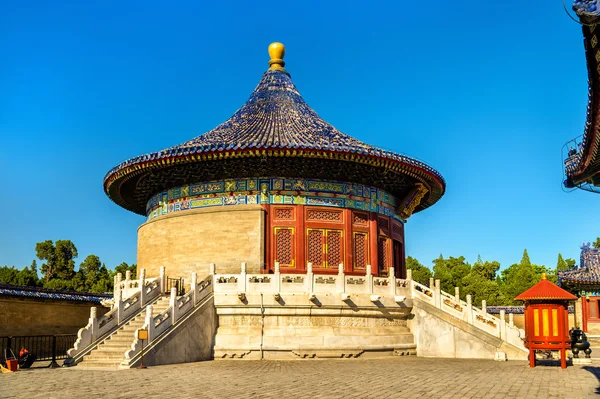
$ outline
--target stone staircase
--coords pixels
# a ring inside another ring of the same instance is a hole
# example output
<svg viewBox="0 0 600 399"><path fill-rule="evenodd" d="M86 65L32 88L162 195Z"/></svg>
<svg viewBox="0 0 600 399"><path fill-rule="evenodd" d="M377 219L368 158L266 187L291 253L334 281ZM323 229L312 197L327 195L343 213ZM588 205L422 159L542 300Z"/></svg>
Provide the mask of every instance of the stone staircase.
<svg viewBox="0 0 600 399"><path fill-rule="evenodd" d="M145 319L145 312L140 308L140 313L104 340L94 349L89 354L84 356L82 361L78 365L78 367L87 368L93 368L97 367L106 368L118 368L125 356L125 352L130 349L135 339L135 331L143 326ZM159 314L165 311L169 308L169 296L163 296L153 304L153 309Z"/></svg>

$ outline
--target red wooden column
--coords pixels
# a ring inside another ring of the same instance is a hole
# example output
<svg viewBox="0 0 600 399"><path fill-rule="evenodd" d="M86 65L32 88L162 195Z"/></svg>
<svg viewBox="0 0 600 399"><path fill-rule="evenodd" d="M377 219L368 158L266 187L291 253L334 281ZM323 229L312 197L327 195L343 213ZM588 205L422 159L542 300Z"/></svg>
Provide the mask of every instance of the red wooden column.
<svg viewBox="0 0 600 399"><path fill-rule="evenodd" d="M354 260L353 257L354 253L353 232L353 215L352 210L348 209L344 209L344 240L345 248L344 271L345 273L349 273L353 271Z"/></svg>
<svg viewBox="0 0 600 399"><path fill-rule="evenodd" d="M587 327L589 316L589 303L587 298L589 297L585 296L582 299L582 330L587 333L588 331L588 325Z"/></svg>
<svg viewBox="0 0 600 399"><path fill-rule="evenodd" d="M369 212L369 247L370 259L371 270L374 275L377 275L379 267L378 260L378 216L376 212Z"/></svg>
<svg viewBox="0 0 600 399"><path fill-rule="evenodd" d="M296 269L301 272L305 272L307 268L306 255L306 235L305 220L306 218L304 205L297 205L296 208L296 263Z"/></svg>
<svg viewBox="0 0 600 399"><path fill-rule="evenodd" d="M270 207L271 206L263 204L262 206L265 211L264 230L265 228L264 239L265 239L264 246L265 265L263 267L261 271L263 273L268 273L273 267L273 252L271 248L273 240L272 237L273 231L271 222Z"/></svg>

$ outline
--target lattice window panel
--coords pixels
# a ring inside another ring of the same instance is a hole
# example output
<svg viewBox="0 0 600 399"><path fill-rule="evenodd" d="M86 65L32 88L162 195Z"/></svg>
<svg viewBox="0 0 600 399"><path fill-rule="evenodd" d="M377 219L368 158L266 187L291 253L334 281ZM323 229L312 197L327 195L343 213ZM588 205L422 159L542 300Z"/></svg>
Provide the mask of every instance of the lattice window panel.
<svg viewBox="0 0 600 399"><path fill-rule="evenodd" d="M312 263L314 267L325 267L324 250L324 235L325 231L317 229L309 229L307 242L308 248L307 255L308 253L307 261Z"/></svg>
<svg viewBox="0 0 600 399"><path fill-rule="evenodd" d="M275 256L275 261L279 262L281 266L294 267L294 236L292 228L275 228L275 241L276 245L275 247L276 251Z"/></svg>
<svg viewBox="0 0 600 399"><path fill-rule="evenodd" d="M338 267L340 263L343 263L343 251L342 232L338 230L327 230L327 245L326 249L327 255L327 265L332 268Z"/></svg>
<svg viewBox="0 0 600 399"><path fill-rule="evenodd" d="M307 212L307 220L311 221L332 222L342 222L342 212L336 211L317 210L313 209L309 209Z"/></svg>
<svg viewBox="0 0 600 399"><path fill-rule="evenodd" d="M397 236L402 236L402 232L403 230L401 225L397 223L393 223L393 234Z"/></svg>
<svg viewBox="0 0 600 399"><path fill-rule="evenodd" d="M368 262L368 235L365 233L354 233L354 240L353 247L354 255L355 269L366 269Z"/></svg>
<svg viewBox="0 0 600 399"><path fill-rule="evenodd" d="M378 226L381 233L388 235L389 233L389 221L386 219L382 218L378 218Z"/></svg>
<svg viewBox="0 0 600 399"><path fill-rule="evenodd" d="M293 209L287 208L277 208L275 211L275 217L276 219L285 220L293 220L294 216Z"/></svg>
<svg viewBox="0 0 600 399"><path fill-rule="evenodd" d="M353 223L357 225L364 225L364 226L368 225L368 214L357 212L353 212Z"/></svg>
<svg viewBox="0 0 600 399"><path fill-rule="evenodd" d="M383 276L387 275L387 273L390 257L390 252L388 243L390 239L383 237L379 237L378 242L378 261L379 265L378 269L379 271L379 275Z"/></svg>

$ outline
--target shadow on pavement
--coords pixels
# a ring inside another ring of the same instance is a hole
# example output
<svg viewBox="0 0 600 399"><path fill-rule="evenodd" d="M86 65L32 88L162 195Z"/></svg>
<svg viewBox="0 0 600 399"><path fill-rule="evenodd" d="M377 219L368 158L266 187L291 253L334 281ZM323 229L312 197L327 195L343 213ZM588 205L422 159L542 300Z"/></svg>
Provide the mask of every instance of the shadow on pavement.
<svg viewBox="0 0 600 399"><path fill-rule="evenodd" d="M600 367L594 366L583 366L582 368L587 371L591 373L595 376L599 383L600 383ZM600 386L595 389L595 393L598 395L600 395Z"/></svg>

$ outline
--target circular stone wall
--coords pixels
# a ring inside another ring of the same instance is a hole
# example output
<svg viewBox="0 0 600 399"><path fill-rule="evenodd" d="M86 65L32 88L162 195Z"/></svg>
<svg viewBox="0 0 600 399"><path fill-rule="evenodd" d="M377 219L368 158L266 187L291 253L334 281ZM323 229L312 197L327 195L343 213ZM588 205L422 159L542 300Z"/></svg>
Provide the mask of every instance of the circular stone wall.
<svg viewBox="0 0 600 399"><path fill-rule="evenodd" d="M168 214L152 219L140 226L138 230L138 270L145 267L148 277L158 277L160 266L165 266L167 277L183 277L188 285L192 272L197 272L200 279L208 275L210 263L215 263L219 273L239 273L241 263L246 261L248 273L259 273L264 263L264 232L265 210L259 205L237 205L239 206L205 208L176 213Z"/></svg>

